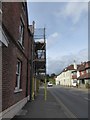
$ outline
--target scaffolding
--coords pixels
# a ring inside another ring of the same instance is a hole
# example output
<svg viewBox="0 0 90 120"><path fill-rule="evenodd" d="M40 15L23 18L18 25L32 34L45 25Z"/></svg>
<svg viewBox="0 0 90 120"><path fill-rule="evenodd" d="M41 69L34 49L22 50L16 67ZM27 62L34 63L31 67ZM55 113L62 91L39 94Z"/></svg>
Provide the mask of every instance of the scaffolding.
<svg viewBox="0 0 90 120"><path fill-rule="evenodd" d="M35 70L35 75L36 77L40 77L42 75L46 75L46 49L45 34L45 28L37 28L39 29L35 29L34 32L34 45L35 51L34 52L35 60L34 58Z"/></svg>
<svg viewBox="0 0 90 120"><path fill-rule="evenodd" d="M34 83L33 81L34 86L33 90L36 89L34 90L38 89L35 87L39 86L35 84L38 84L36 83L43 79L45 84L44 83L45 87L45 101L46 99L46 39L45 32L45 28L34 28L34 34L33 32L34 37L33 46L33 73ZM37 94L35 93L34 93L32 94Z"/></svg>

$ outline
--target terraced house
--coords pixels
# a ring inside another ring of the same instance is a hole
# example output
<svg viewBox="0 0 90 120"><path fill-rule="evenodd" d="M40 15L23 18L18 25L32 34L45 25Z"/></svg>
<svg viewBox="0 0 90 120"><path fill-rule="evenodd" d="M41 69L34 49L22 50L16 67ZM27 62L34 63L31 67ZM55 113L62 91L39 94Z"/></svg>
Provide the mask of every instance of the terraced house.
<svg viewBox="0 0 90 120"><path fill-rule="evenodd" d="M25 104L29 99L30 101L31 91L31 73L31 63L30 65L31 57L31 43L33 39L33 36L28 26L28 17L27 4L24 0L24 2L3 2L2 5L1 13L2 15L2 24L0 25L2 29L2 33L1 31L2 36L0 39L0 54L3 54L1 55L0 56L0 65L3 65L0 68L2 68L2 75L0 75L0 78L2 78L2 81L0 81L0 104L2 109L0 109L0 119L3 118L12 118ZM2 89L2 93L1 91ZM2 61L2 64L1 63Z"/></svg>
<svg viewBox="0 0 90 120"><path fill-rule="evenodd" d="M75 63L68 66L65 68L64 69L57 77L56 80L56 84L58 84L68 86L72 86L73 85L72 72L76 70L77 70L77 66L75 62L73 62Z"/></svg>
<svg viewBox="0 0 90 120"><path fill-rule="evenodd" d="M86 87L86 84L89 84L90 86L90 61L86 61L88 62L83 62L80 66L78 70L79 72L79 77L76 78L79 80L79 86L82 87ZM87 87L89 87L88 85Z"/></svg>
<svg viewBox="0 0 90 120"><path fill-rule="evenodd" d="M56 85L60 84L61 85L68 86L72 86L77 87L75 86L82 87L90 87L90 61L86 61L88 62L82 62L82 63L77 65L76 63L72 64L69 66L65 68L64 69L57 77L56 80Z"/></svg>

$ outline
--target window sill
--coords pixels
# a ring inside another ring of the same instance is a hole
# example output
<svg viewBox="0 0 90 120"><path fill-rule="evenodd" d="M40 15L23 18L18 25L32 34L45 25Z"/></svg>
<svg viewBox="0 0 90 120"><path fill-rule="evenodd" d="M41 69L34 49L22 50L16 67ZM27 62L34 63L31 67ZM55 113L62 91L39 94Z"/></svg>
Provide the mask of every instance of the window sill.
<svg viewBox="0 0 90 120"><path fill-rule="evenodd" d="M21 44L19 40L18 39L18 43L21 49L24 50L25 49L23 45Z"/></svg>
<svg viewBox="0 0 90 120"><path fill-rule="evenodd" d="M22 92L22 89L16 89L15 88L14 93Z"/></svg>

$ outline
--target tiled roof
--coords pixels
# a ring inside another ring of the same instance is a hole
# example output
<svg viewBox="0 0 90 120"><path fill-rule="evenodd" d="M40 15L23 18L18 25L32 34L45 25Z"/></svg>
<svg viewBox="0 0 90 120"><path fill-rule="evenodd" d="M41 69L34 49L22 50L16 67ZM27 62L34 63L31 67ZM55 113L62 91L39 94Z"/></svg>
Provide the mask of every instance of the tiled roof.
<svg viewBox="0 0 90 120"><path fill-rule="evenodd" d="M59 74L60 74L69 70L73 70L73 72L78 70L81 71L86 70L84 69L90 68L90 61L86 62L84 62L80 64L77 65L77 69L74 69L74 65L72 64L62 70Z"/></svg>
<svg viewBox="0 0 90 120"><path fill-rule="evenodd" d="M85 69L88 68L90 68L90 62L89 60L86 64Z"/></svg>
<svg viewBox="0 0 90 120"><path fill-rule="evenodd" d="M88 68L90 68L90 61L86 62L83 62L78 68L79 71L82 71Z"/></svg>
<svg viewBox="0 0 90 120"><path fill-rule="evenodd" d="M77 71L75 68L74 70L74 65L72 64L68 66L69 67L64 68L60 74L63 72L65 72L69 70L72 70ZM81 66L79 65L77 65L77 69Z"/></svg>
<svg viewBox="0 0 90 120"><path fill-rule="evenodd" d="M74 65L71 65L67 67L67 70L74 70Z"/></svg>
<svg viewBox="0 0 90 120"><path fill-rule="evenodd" d="M85 68L86 62L83 63L82 62L78 69L80 71L85 70Z"/></svg>
<svg viewBox="0 0 90 120"><path fill-rule="evenodd" d="M77 69L82 65L78 64L77 67Z"/></svg>
<svg viewBox="0 0 90 120"><path fill-rule="evenodd" d="M74 70L74 66L72 65L67 66L69 67L64 68L62 72L60 73L65 72L69 70Z"/></svg>

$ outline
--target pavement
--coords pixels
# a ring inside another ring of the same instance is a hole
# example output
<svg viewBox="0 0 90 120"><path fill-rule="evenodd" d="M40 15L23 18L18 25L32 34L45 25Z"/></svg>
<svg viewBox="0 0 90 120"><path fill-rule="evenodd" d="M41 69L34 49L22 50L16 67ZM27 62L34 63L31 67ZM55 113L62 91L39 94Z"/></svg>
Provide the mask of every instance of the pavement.
<svg viewBox="0 0 90 120"><path fill-rule="evenodd" d="M17 119L15 118L68 118L68 117L67 113L63 110L61 106L56 100L52 94L48 91L47 94L47 99L45 102L44 97L44 88L40 88L39 90L39 94L37 96L34 101L28 102L22 109L12 120L16 119L15 120Z"/></svg>
<svg viewBox="0 0 90 120"><path fill-rule="evenodd" d="M80 87L76 88L78 87L74 87L62 86L58 85L58 87L61 87L69 89L77 90L86 92L90 92L90 89L88 89L84 87Z"/></svg>

